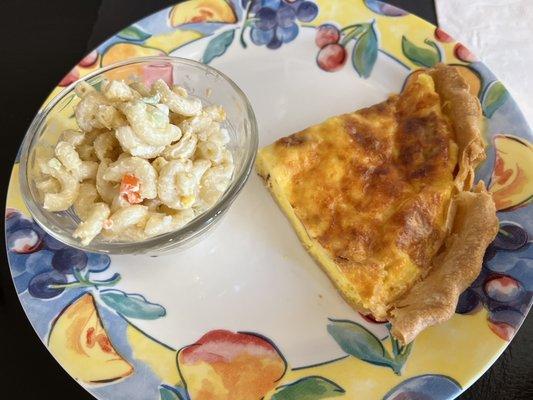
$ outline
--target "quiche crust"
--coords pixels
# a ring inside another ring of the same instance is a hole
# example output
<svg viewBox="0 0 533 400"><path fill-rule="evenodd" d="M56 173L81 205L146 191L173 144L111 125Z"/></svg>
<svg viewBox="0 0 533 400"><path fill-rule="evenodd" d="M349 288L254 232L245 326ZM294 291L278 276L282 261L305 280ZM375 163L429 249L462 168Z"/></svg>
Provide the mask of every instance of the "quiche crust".
<svg viewBox="0 0 533 400"><path fill-rule="evenodd" d="M486 157L480 131L481 111L479 101L469 93L468 85L452 66L439 65L435 68L414 72L401 94L391 96L382 103L351 113L333 117L320 124L281 139L259 151L256 167L305 246L329 277L349 304L361 313L370 313L377 319L389 319L393 326L393 333L402 343L408 343L424 328L447 319L453 314L459 295L478 275L484 251L497 232L498 225L493 202L482 184L472 190L475 166Z"/></svg>

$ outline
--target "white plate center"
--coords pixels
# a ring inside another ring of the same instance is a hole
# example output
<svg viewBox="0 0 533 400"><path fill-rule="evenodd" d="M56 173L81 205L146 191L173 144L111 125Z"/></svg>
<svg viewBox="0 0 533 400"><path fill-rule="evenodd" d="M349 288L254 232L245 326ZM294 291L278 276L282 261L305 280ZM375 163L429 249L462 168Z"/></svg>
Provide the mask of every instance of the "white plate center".
<svg viewBox="0 0 533 400"><path fill-rule="evenodd" d="M165 306L168 315L157 320L133 322L148 334L177 349L193 342L210 330L221 329L258 332L274 340L292 367L322 362L345 354L327 333L328 318L359 320L358 314L345 303L325 275L302 247L288 222L258 177L254 174L224 219L211 235L194 247L182 253L158 258L140 257L113 257L113 268L122 274L121 289L131 293L142 293L148 300ZM350 111L382 101L391 93L399 91L408 70L381 52L369 80L360 80L349 59L342 70L332 73L323 72L312 61L319 50L314 44L314 29L302 29L299 38L275 51L249 44L244 50L236 39L223 56L212 61L212 65L225 73L237 83L249 97L258 118L261 146L321 121L330 116ZM199 60L210 38L206 38L181 48L173 54Z"/></svg>

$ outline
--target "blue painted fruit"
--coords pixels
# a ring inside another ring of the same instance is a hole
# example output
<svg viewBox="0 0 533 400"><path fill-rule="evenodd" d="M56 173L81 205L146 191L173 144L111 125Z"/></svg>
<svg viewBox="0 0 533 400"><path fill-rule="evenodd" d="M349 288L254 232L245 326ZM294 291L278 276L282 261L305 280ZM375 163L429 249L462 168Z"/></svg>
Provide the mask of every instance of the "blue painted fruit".
<svg viewBox="0 0 533 400"><path fill-rule="evenodd" d="M72 273L75 268L79 271L83 270L87 264L87 257L86 253L80 250L73 248L65 248L57 251L54 255L52 261L52 267L57 271L64 274L68 274Z"/></svg>
<svg viewBox="0 0 533 400"><path fill-rule="evenodd" d="M476 292L469 288L460 295L458 303L456 309L456 313L463 314L472 314L479 310L481 305L481 302Z"/></svg>
<svg viewBox="0 0 533 400"><path fill-rule="evenodd" d="M56 288L52 285L58 285L67 283L67 279L66 276L56 271L51 271L39 274L33 277L29 282L28 287L28 291L32 296L37 298L48 299L56 297L61 294L64 290L64 288Z"/></svg>

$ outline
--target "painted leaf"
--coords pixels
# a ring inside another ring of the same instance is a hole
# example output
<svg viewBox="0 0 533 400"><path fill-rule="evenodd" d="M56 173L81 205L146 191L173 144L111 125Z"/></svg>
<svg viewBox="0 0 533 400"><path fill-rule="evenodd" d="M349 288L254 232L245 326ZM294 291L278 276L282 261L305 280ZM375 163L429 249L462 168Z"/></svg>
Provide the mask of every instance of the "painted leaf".
<svg viewBox="0 0 533 400"><path fill-rule="evenodd" d="M411 352L412 348L414 342L411 342L404 347L400 349L400 351L398 355L396 355L395 360L394 360L398 366L400 370L403 366L407 360Z"/></svg>
<svg viewBox="0 0 533 400"><path fill-rule="evenodd" d="M492 195L497 211L511 210L517 207L530 203L533 199L533 145L524 139L508 135L496 135L494 138L494 147L496 152L494 168L489 186L489 191Z"/></svg>
<svg viewBox="0 0 533 400"><path fill-rule="evenodd" d="M101 91L102 84L103 84L102 80L100 80L98 81L93 84L92 85L95 90L100 91Z"/></svg>
<svg viewBox="0 0 533 400"><path fill-rule="evenodd" d="M408 39L404 35L402 38L402 50L404 54L410 61L419 66L428 68L432 67L436 64L441 61L441 54L439 49L436 43L431 40L427 39L423 42L431 48L426 48L420 47L414 44Z"/></svg>
<svg viewBox="0 0 533 400"><path fill-rule="evenodd" d="M210 41L206 49L202 58L202 62L206 64L210 63L213 59L220 56L224 54L233 41L235 36L235 30L230 30L222 33Z"/></svg>
<svg viewBox="0 0 533 400"><path fill-rule="evenodd" d="M503 105L509 96L508 92L504 85L499 81L495 81L490 83L483 95L482 100L482 106L484 114L490 119L494 113L497 109Z"/></svg>
<svg viewBox="0 0 533 400"><path fill-rule="evenodd" d="M158 304L148 302L143 296L136 294L128 294L118 290L106 290L101 292L100 297L105 304L119 313L127 317L150 320L162 317L166 314L165 308Z"/></svg>
<svg viewBox="0 0 533 400"><path fill-rule="evenodd" d="M117 36L123 39L135 41L143 41L151 37L151 34L145 32L139 28L135 26L129 26L118 33Z"/></svg>
<svg viewBox="0 0 533 400"><path fill-rule="evenodd" d="M394 363L378 338L361 325L351 321L341 320L331 320L327 327L328 332L345 352L359 359L378 365L392 367Z"/></svg>
<svg viewBox="0 0 533 400"><path fill-rule="evenodd" d="M287 385L280 387L276 393L271 398L271 400L316 400L340 396L344 394L345 390L335 383L325 378L317 376L309 376Z"/></svg>
<svg viewBox="0 0 533 400"><path fill-rule="evenodd" d="M181 387L174 387L164 384L159 386L160 400L189 400L189 397L185 388Z"/></svg>
<svg viewBox="0 0 533 400"><path fill-rule="evenodd" d="M373 24L370 24L366 30L361 36L356 43L352 55L352 60L354 67L360 76L367 79L370 75L377 59L378 51L378 42L376 33Z"/></svg>

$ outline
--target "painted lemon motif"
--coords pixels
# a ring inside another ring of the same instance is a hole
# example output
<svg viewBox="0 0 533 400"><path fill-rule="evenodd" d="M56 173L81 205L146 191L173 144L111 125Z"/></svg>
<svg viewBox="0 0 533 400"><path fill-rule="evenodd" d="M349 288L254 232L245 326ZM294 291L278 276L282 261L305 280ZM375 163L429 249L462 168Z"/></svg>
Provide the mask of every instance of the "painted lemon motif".
<svg viewBox="0 0 533 400"><path fill-rule="evenodd" d="M494 144L496 151L496 157L489 190L492 194L497 210L504 210L527 204L533 199L533 146L523 139L517 137L506 135L496 135L494 138Z"/></svg>
<svg viewBox="0 0 533 400"><path fill-rule="evenodd" d="M133 368L114 348L102 324L92 295L87 293L70 304L57 318L52 326L48 342L48 347L50 351L71 376L78 380L89 383L108 382L122 378L132 374Z"/></svg>
<svg viewBox="0 0 533 400"><path fill-rule="evenodd" d="M148 47L159 49L169 54L176 49L192 41L204 36L199 32L191 30L184 30L176 29L172 31L167 33L152 36L145 41L145 46L150 46Z"/></svg>
<svg viewBox="0 0 533 400"><path fill-rule="evenodd" d="M169 17L171 26L175 27L187 23L214 22L235 23L237 20L235 13L230 4L225 0L192 0L178 4L171 9Z"/></svg>

